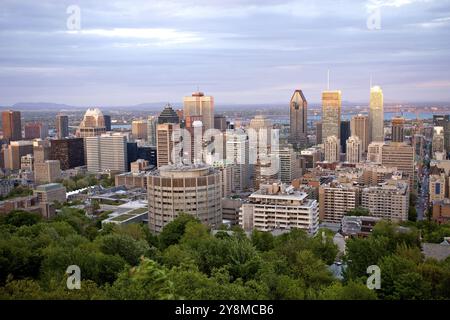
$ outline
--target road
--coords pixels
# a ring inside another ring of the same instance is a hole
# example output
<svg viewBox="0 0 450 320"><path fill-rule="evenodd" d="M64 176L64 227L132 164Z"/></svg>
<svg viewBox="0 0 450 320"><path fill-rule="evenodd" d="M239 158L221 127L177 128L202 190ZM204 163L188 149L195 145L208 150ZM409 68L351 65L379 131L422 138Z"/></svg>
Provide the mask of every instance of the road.
<svg viewBox="0 0 450 320"><path fill-rule="evenodd" d="M429 190L429 170L427 167L423 167L422 174L420 178L420 185L416 207L417 213L417 220L423 220L425 217L425 212L428 206ZM425 162L428 162L430 158L430 145L428 141L425 147Z"/></svg>

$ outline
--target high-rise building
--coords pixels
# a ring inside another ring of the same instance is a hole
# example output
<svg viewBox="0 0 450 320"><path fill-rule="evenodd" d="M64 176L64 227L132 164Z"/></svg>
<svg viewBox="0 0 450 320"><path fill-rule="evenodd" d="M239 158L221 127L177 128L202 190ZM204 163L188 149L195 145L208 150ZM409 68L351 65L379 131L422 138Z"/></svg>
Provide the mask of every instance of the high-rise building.
<svg viewBox="0 0 450 320"><path fill-rule="evenodd" d="M324 149L325 161L331 163L335 162L339 162L340 158L340 142L338 138L336 136L332 135L333 136L328 136L324 143Z"/></svg>
<svg viewBox="0 0 450 320"><path fill-rule="evenodd" d="M250 122L248 133L249 135L249 161L253 168L254 177L253 182L253 186L255 189L259 189L259 185L263 182L277 177L279 172L269 172L272 165L269 157L272 151L272 143L271 139L272 131L272 122L263 115L256 115Z"/></svg>
<svg viewBox="0 0 450 320"><path fill-rule="evenodd" d="M331 136L335 136L338 140L340 136L341 116L341 91L324 91L322 94L322 143L325 143L326 139Z"/></svg>
<svg viewBox="0 0 450 320"><path fill-rule="evenodd" d="M223 132L225 132L227 128L227 123L226 116L222 115L215 115L214 118L214 128L219 130Z"/></svg>
<svg viewBox="0 0 450 320"><path fill-rule="evenodd" d="M450 115L433 115L433 125L436 127L443 127L444 131L444 144L445 142L444 148L446 152L450 152Z"/></svg>
<svg viewBox="0 0 450 320"><path fill-rule="evenodd" d="M103 116L104 118L104 122L106 131L109 132L107 131L112 131L112 124L111 115L105 115Z"/></svg>
<svg viewBox="0 0 450 320"><path fill-rule="evenodd" d="M305 159L305 164L306 168L312 168L316 167L316 163L321 161L321 152L319 148L315 148L314 147L306 149L305 149L301 151L301 157Z"/></svg>
<svg viewBox="0 0 450 320"><path fill-rule="evenodd" d="M148 138L148 122L145 120L135 120L133 121L132 122L132 134L134 139L137 139L142 140L140 139L147 140Z"/></svg>
<svg viewBox="0 0 450 320"><path fill-rule="evenodd" d="M248 134L242 129L236 129L232 130L227 130L226 137L226 159L227 163L233 166L232 174L233 172L233 180L232 184L234 188L233 192L238 192L246 190L249 186L249 179L251 175L251 169L249 161L249 141Z"/></svg>
<svg viewBox="0 0 450 320"><path fill-rule="evenodd" d="M402 117L396 117L392 119L392 142L404 142L404 133L405 119Z"/></svg>
<svg viewBox="0 0 450 320"><path fill-rule="evenodd" d="M286 144L284 145L280 145L278 149L279 166L279 170L278 179L283 183L287 184L291 184L293 180L301 177L303 173L302 163L301 159L300 154L296 152L291 144Z"/></svg>
<svg viewBox="0 0 450 320"><path fill-rule="evenodd" d="M188 96L184 97L183 102L184 106L183 111L184 117L191 116L195 116L202 115L202 122L204 126L205 130L212 129L214 128L214 98L211 96L205 96L203 92L193 92L192 96Z"/></svg>
<svg viewBox="0 0 450 320"><path fill-rule="evenodd" d="M290 128L289 143L295 146L302 147L306 145L307 141L307 101L302 91L303 90L295 90L291 98L290 103Z"/></svg>
<svg viewBox="0 0 450 320"><path fill-rule="evenodd" d="M87 160L86 158L88 172L99 172L106 171L123 172L127 171L127 137L119 133L107 133L100 136L92 137L85 137Z"/></svg>
<svg viewBox="0 0 450 320"><path fill-rule="evenodd" d="M347 162L352 163L359 163L362 159L362 144L360 140L357 136L352 136L347 140L346 153L346 158Z"/></svg>
<svg viewBox="0 0 450 320"><path fill-rule="evenodd" d="M148 136L147 140L149 145L152 146L156 146L156 127L158 122L158 118L155 116L149 116L147 120L148 127L147 128L147 132Z"/></svg>
<svg viewBox="0 0 450 320"><path fill-rule="evenodd" d="M383 94L382 89L378 86L371 87L370 94L369 119L370 137L369 142L384 142L384 119Z"/></svg>
<svg viewBox="0 0 450 320"><path fill-rule="evenodd" d="M38 184L53 183L61 178L61 173L60 164L59 160L48 160L44 162L37 163L36 162L34 166L35 168L34 172L35 176L35 183Z"/></svg>
<svg viewBox="0 0 450 320"><path fill-rule="evenodd" d="M341 152L345 152L347 148L347 141L348 139L351 135L350 121L344 120L346 121L341 121L340 132L340 148Z"/></svg>
<svg viewBox="0 0 450 320"><path fill-rule="evenodd" d="M166 124L164 123L178 124L181 122L180 121L179 117L170 104L167 104L161 113L159 114L158 119L158 124Z"/></svg>
<svg viewBox="0 0 450 320"><path fill-rule="evenodd" d="M67 115L63 115L59 114L56 117L56 135L57 139L61 139L65 138L69 136L69 120Z"/></svg>
<svg viewBox="0 0 450 320"><path fill-rule="evenodd" d="M351 120L351 135L353 136L357 136L360 140L361 142L362 152L365 153L368 151L369 139L369 117L361 114L357 115L352 117Z"/></svg>
<svg viewBox="0 0 450 320"><path fill-rule="evenodd" d="M48 137L48 127L47 125L40 122L34 122L30 123L26 123L24 127L24 132L26 141L27 140L40 139L44 139Z"/></svg>
<svg viewBox="0 0 450 320"><path fill-rule="evenodd" d="M181 146L180 139L180 125L173 123L166 123L162 124L157 124L157 166L159 167L171 164L178 163L180 159Z"/></svg>
<svg viewBox="0 0 450 320"><path fill-rule="evenodd" d="M276 183L262 185L261 189L249 196L248 202L243 203L239 215L239 225L246 231L258 230L263 231L301 229L313 235L317 233L319 226L318 201L310 199L306 193L294 190L292 186L287 187L286 185Z"/></svg>
<svg viewBox="0 0 450 320"><path fill-rule="evenodd" d="M378 163L381 164L382 160L383 145L384 147L385 143L383 142L373 142L368 145L368 149L367 160L374 163Z"/></svg>
<svg viewBox="0 0 450 320"><path fill-rule="evenodd" d="M2 121L3 135L3 139L7 141L17 141L22 139L21 113L18 111L7 110L2 112Z"/></svg>
<svg viewBox="0 0 450 320"><path fill-rule="evenodd" d="M67 138L65 139L56 139L50 141L50 154L49 159L54 160L60 160L61 170L66 170L74 168L83 166L85 165L84 142L83 138Z"/></svg>
<svg viewBox="0 0 450 320"><path fill-rule="evenodd" d="M158 234L167 224L175 219L179 214L183 213L192 215L208 226L217 228L222 222L222 209L221 205L222 191L222 183L219 171L209 166L200 164L187 166L188 165L175 165L163 166L156 170L151 172L148 177L148 225L151 231Z"/></svg>
<svg viewBox="0 0 450 320"><path fill-rule="evenodd" d="M22 140L24 141L11 141L9 145L3 149L4 153L5 168L11 170L19 170L21 167L21 158L29 154L33 154L33 141L28 141Z"/></svg>
<svg viewBox="0 0 450 320"><path fill-rule="evenodd" d="M408 175L410 184L410 190L414 190L414 179L415 175L414 156L414 151L413 147L408 145L405 143L392 143L383 145L382 150L382 161L381 163L385 166L395 167L404 174Z"/></svg>
<svg viewBox="0 0 450 320"><path fill-rule="evenodd" d="M323 143L322 134L322 123L323 122L319 121L315 123L316 133L316 145L321 144Z"/></svg>
<svg viewBox="0 0 450 320"><path fill-rule="evenodd" d="M37 163L41 163L47 161L45 160L49 160L51 148L50 149L50 144L49 140L42 140L38 139L40 140L34 140L33 143L33 149L34 161Z"/></svg>
<svg viewBox="0 0 450 320"><path fill-rule="evenodd" d="M448 193L448 186L447 184L448 178L443 168L438 168L437 166L433 166L430 168L429 181L429 202L432 203L435 201L442 201L447 197Z"/></svg>
<svg viewBox="0 0 450 320"><path fill-rule="evenodd" d="M86 137L99 136L106 132L106 129L104 116L100 109L96 108L89 108L86 112L82 121L78 129L77 135L82 138Z"/></svg>
<svg viewBox="0 0 450 320"><path fill-rule="evenodd" d="M432 149L432 155L435 159L439 158L439 152L441 155L441 157L446 154L445 145L445 139L444 128L440 126L434 126L433 128Z"/></svg>

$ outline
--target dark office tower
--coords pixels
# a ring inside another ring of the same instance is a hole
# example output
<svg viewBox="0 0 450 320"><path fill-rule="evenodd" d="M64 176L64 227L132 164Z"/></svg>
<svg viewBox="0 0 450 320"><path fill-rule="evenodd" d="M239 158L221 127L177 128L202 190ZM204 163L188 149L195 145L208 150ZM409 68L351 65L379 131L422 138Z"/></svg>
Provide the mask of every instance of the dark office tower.
<svg viewBox="0 0 450 320"><path fill-rule="evenodd" d="M104 115L104 120L106 131L110 131L112 130L111 127L111 116L109 115Z"/></svg>
<svg viewBox="0 0 450 320"><path fill-rule="evenodd" d="M340 128L340 138L341 152L346 152L347 139L350 137L350 121L341 121Z"/></svg>
<svg viewBox="0 0 450 320"><path fill-rule="evenodd" d="M319 121L318 122L317 121L315 125L316 127L316 144L321 144L322 142L322 123L323 122Z"/></svg>
<svg viewBox="0 0 450 320"><path fill-rule="evenodd" d="M2 112L3 139L9 141L17 141L22 139L21 113L18 111L7 110Z"/></svg>
<svg viewBox="0 0 450 320"><path fill-rule="evenodd" d="M173 109L169 103L163 110L158 117L158 124L163 124L168 123L177 124L181 121L180 120L177 114Z"/></svg>
<svg viewBox="0 0 450 320"><path fill-rule="evenodd" d="M136 161L138 158L138 147L136 142L127 142L127 159L128 161L127 166L129 171L131 167L131 163Z"/></svg>
<svg viewBox="0 0 450 320"><path fill-rule="evenodd" d="M154 146L145 146L141 147L138 147L137 150L137 158L139 159L143 159L148 161L150 165L152 165L156 166L157 164L157 158L156 147Z"/></svg>
<svg viewBox="0 0 450 320"><path fill-rule="evenodd" d="M50 150L50 160L60 160L61 170L66 170L77 167L83 166L85 165L84 144L84 138L70 138L68 139L56 139L50 141L51 145Z"/></svg>
<svg viewBox="0 0 450 320"><path fill-rule="evenodd" d="M401 117L397 117L392 119L392 142L403 142L404 140L404 131L405 119Z"/></svg>
<svg viewBox="0 0 450 320"><path fill-rule="evenodd" d="M445 150L449 150L446 152L450 152L450 116L448 115L433 115L433 125L439 127L443 127L444 129L444 138Z"/></svg>
<svg viewBox="0 0 450 320"><path fill-rule="evenodd" d="M215 115L214 118L214 128L215 128L223 132L225 132L227 128L227 124L226 117L223 115Z"/></svg>
<svg viewBox="0 0 450 320"><path fill-rule="evenodd" d="M297 147L302 147L306 145L307 139L307 101L302 91L296 89L291 98L290 103L290 129L289 142Z"/></svg>
<svg viewBox="0 0 450 320"><path fill-rule="evenodd" d="M69 135L69 120L67 115L57 115L56 118L56 127L57 137L58 139L62 139L68 137Z"/></svg>

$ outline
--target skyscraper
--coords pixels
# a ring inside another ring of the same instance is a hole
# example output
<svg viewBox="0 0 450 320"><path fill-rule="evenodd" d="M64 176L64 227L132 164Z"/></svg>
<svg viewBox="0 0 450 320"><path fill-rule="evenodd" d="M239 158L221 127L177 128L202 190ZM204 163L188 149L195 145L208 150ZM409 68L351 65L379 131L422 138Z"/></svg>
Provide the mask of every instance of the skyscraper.
<svg viewBox="0 0 450 320"><path fill-rule="evenodd" d="M57 137L58 139L62 139L68 137L69 135L69 120L67 115L63 115L59 114L56 117L56 127Z"/></svg>
<svg viewBox="0 0 450 320"><path fill-rule="evenodd" d="M360 140L357 136L351 136L348 140L346 146L346 158L347 162L352 163L358 163L361 161L362 155L362 144Z"/></svg>
<svg viewBox="0 0 450 320"><path fill-rule="evenodd" d="M99 172L107 170L122 172L127 171L127 141L126 136L119 133L107 133L100 136L90 137L86 137L85 141L86 145L87 163L87 168L89 172Z"/></svg>
<svg viewBox="0 0 450 320"><path fill-rule="evenodd" d="M86 112L82 121L80 124L77 135L83 138L85 137L98 136L106 132L105 121L103 114L100 109L96 108L89 108Z"/></svg>
<svg viewBox="0 0 450 320"><path fill-rule="evenodd" d="M105 128L107 132L112 130L112 125L111 116L109 115L104 115L104 120Z"/></svg>
<svg viewBox="0 0 450 320"><path fill-rule="evenodd" d="M371 88L370 93L369 119L370 137L369 142L380 142L384 141L384 119L383 98L383 94L382 90L379 86L375 86Z"/></svg>
<svg viewBox="0 0 450 320"><path fill-rule="evenodd" d="M433 115L433 124L434 126L443 127L444 133L444 137L445 149L447 153L450 152L450 115Z"/></svg>
<svg viewBox="0 0 450 320"><path fill-rule="evenodd" d="M322 94L322 141L324 144L328 137L335 136L337 140L340 138L341 108L341 91L324 91Z"/></svg>
<svg viewBox="0 0 450 320"><path fill-rule="evenodd" d="M367 150L369 142L369 123L368 116L367 116L360 114L356 115L358 116L353 116L351 120L351 136L357 136L360 140L361 144L362 152L367 152Z"/></svg>
<svg viewBox="0 0 450 320"><path fill-rule="evenodd" d="M340 142L338 138L333 135L328 137L327 138L324 143L324 147L325 161L330 162L338 162L340 157L340 151L339 153L340 146Z"/></svg>
<svg viewBox="0 0 450 320"><path fill-rule="evenodd" d="M7 141L17 141L22 139L21 113L18 111L7 110L2 112L3 139Z"/></svg>
<svg viewBox="0 0 450 320"><path fill-rule="evenodd" d="M251 158L250 162L254 167L254 178L253 180L255 189L259 189L259 185L267 179L274 177L273 174L269 175L265 174L265 168L270 168L271 164L270 159L267 159L271 152L271 146L272 122L263 115L257 115L250 121L249 130L250 139L249 148L249 155ZM278 173L275 173L275 178L276 176Z"/></svg>
<svg viewBox="0 0 450 320"><path fill-rule="evenodd" d="M290 131L289 142L295 146L301 147L306 145L307 141L307 101L302 91L303 90L295 90L291 98L290 103Z"/></svg>
<svg viewBox="0 0 450 320"><path fill-rule="evenodd" d="M233 166L232 175L232 185L234 189L232 192L243 191L248 188L249 182L250 171L249 158L249 143L248 134L242 129L235 129L233 130L227 130L226 135L226 161Z"/></svg>
<svg viewBox="0 0 450 320"><path fill-rule="evenodd" d="M321 144L323 143L322 134L322 123L323 122L319 121L315 123L316 131L316 146L317 144Z"/></svg>
<svg viewBox="0 0 450 320"><path fill-rule="evenodd" d="M174 155L179 155L178 153L180 145L180 125L177 123L164 123L157 125L157 164L158 168L167 165L177 163L178 159L174 159Z"/></svg>
<svg viewBox="0 0 450 320"><path fill-rule="evenodd" d="M32 122L30 123L26 123L24 127L24 131L25 137L26 140L39 139L43 139L47 138L48 134L48 127L46 124L39 122Z"/></svg>
<svg viewBox="0 0 450 320"><path fill-rule="evenodd" d="M445 159L446 152L445 147L445 143L444 128L440 126L434 126L433 128L432 149L432 156L434 159L443 158Z"/></svg>
<svg viewBox="0 0 450 320"><path fill-rule="evenodd" d="M389 167L395 167L404 174L408 175L410 184L410 190L414 190L414 179L415 175L414 156L414 151L413 147L408 145L405 143L396 143L392 143L383 145L382 150L382 165Z"/></svg>
<svg viewBox="0 0 450 320"><path fill-rule="evenodd" d="M184 107L183 111L184 117L191 116L195 116L202 115L202 122L204 126L205 130L214 128L214 98L211 96L205 96L203 92L195 92L190 96L184 97L183 101L184 103Z"/></svg>
<svg viewBox="0 0 450 320"><path fill-rule="evenodd" d="M154 116L149 116L147 122L148 126L147 131L148 136L147 140L149 145L152 146L156 146L156 128L158 120L158 118Z"/></svg>
<svg viewBox="0 0 450 320"><path fill-rule="evenodd" d="M158 124L163 124L167 123L178 124L180 123L180 121L179 117L170 104L167 104L163 110L158 117Z"/></svg>
<svg viewBox="0 0 450 320"><path fill-rule="evenodd" d="M396 117L392 119L392 142L403 142L404 140L404 131L405 119L401 117Z"/></svg>
<svg viewBox="0 0 450 320"><path fill-rule="evenodd" d="M84 139L80 138L68 138L64 139L59 139L51 140L50 154L49 159L54 160L60 160L61 170L66 170L77 167L84 166L85 164L84 141Z"/></svg>
<svg viewBox="0 0 450 320"><path fill-rule="evenodd" d="M132 122L132 134L134 139L139 139L147 140L148 138L148 122L145 120L135 120L133 121Z"/></svg>
<svg viewBox="0 0 450 320"><path fill-rule="evenodd" d="M347 141L351 135L350 125L350 121L346 120L345 121L341 121L340 130L340 144L341 152L346 152L346 147Z"/></svg>
<svg viewBox="0 0 450 320"><path fill-rule="evenodd" d="M33 141L12 141L7 147L3 149L4 153L5 168L12 170L19 170L21 166L21 157L25 156L29 154L33 154Z"/></svg>

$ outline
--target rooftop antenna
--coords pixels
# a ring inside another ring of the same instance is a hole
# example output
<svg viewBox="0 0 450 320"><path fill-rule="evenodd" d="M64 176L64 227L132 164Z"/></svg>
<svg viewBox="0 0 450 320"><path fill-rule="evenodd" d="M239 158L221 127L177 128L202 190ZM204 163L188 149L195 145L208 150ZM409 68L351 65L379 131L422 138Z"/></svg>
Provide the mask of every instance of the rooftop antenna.
<svg viewBox="0 0 450 320"><path fill-rule="evenodd" d="M327 77L327 89L329 92L330 88L330 71L328 68Z"/></svg>
<svg viewBox="0 0 450 320"><path fill-rule="evenodd" d="M372 76L370 73L370 90L372 87Z"/></svg>

